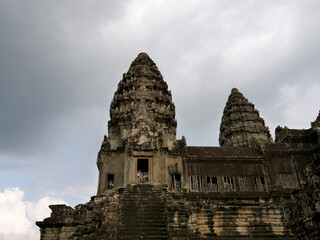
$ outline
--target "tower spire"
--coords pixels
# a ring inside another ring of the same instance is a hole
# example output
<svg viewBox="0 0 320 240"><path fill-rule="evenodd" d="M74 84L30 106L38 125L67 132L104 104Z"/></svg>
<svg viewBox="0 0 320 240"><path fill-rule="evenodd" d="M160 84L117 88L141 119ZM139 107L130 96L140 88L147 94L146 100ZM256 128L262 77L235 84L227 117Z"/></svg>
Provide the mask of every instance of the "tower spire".
<svg viewBox="0 0 320 240"><path fill-rule="evenodd" d="M171 91L168 90L168 87L156 65L146 53L140 53L131 64L127 73L123 74L123 78L119 83L110 107L110 120L108 124L108 128L111 150L125 145L130 149L158 149L162 147L170 147L175 139L176 135L175 107L172 101Z"/></svg>
<svg viewBox="0 0 320 240"><path fill-rule="evenodd" d="M224 110L220 127L220 133L219 140L220 146L248 147L255 143L255 142L262 143L272 142L272 140L268 127L265 126L265 122L259 115L259 111L255 109L253 104L246 99L243 95L237 88L233 88L226 104Z"/></svg>

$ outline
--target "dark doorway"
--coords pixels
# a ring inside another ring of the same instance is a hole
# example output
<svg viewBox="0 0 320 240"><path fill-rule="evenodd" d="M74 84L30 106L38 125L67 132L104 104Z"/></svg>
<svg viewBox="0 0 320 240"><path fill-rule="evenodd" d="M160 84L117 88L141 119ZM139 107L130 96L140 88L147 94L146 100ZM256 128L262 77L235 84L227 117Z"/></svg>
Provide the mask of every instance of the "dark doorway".
<svg viewBox="0 0 320 240"><path fill-rule="evenodd" d="M148 172L148 159L138 159L137 170L140 170L142 172Z"/></svg>
<svg viewBox="0 0 320 240"><path fill-rule="evenodd" d="M172 189L179 190L181 190L181 175L179 174L173 174L172 177L171 185Z"/></svg>
<svg viewBox="0 0 320 240"><path fill-rule="evenodd" d="M217 184L217 177L212 177L212 182L213 184Z"/></svg>
<svg viewBox="0 0 320 240"><path fill-rule="evenodd" d="M266 191L266 189L264 177L260 177L262 187L263 191Z"/></svg>
<svg viewBox="0 0 320 240"><path fill-rule="evenodd" d="M148 180L148 169L149 171L148 166L149 160L147 159L138 159L137 162L137 173L138 181L143 182L147 182Z"/></svg>
<svg viewBox="0 0 320 240"><path fill-rule="evenodd" d="M212 177L212 191L216 191L214 192L218 191L218 184L217 177Z"/></svg>
<svg viewBox="0 0 320 240"><path fill-rule="evenodd" d="M114 187L114 175L112 174L108 174L107 179L108 185L108 189L113 189Z"/></svg>

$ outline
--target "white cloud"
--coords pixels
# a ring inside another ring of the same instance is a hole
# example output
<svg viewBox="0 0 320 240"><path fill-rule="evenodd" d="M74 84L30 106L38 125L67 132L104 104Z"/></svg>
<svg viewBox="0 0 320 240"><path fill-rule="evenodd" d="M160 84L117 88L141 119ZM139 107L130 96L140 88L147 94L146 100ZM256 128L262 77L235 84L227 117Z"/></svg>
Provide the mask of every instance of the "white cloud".
<svg viewBox="0 0 320 240"><path fill-rule="evenodd" d="M50 209L47 207L51 204L66 203L60 199L54 199L46 196L42 198L37 202L29 202L23 200L24 192L18 188L6 188L4 192L0 192L0 240L29 240L40 239L39 228L35 225L35 221L43 219L50 216Z"/></svg>
<svg viewBox="0 0 320 240"><path fill-rule="evenodd" d="M5 186L18 186L39 200L43 194L64 199L74 206L94 193L98 174L95 161L103 135L107 130L109 105L122 73L128 70L130 64L140 51L146 51L158 66L173 95L178 123L178 138L185 134L188 145L217 145L221 116L231 88L236 87L255 105L272 133L277 125L293 128L307 128L317 115L319 110L320 32L317 28L320 22L320 1L315 0L267 1L238 0L225 1L211 0L195 1L191 0L123 1L50 1L0 1L0 27L1 31L0 50L3 54L0 58L0 107L2 115L0 121L0 186L2 191ZM25 210L27 220L32 216Z"/></svg>

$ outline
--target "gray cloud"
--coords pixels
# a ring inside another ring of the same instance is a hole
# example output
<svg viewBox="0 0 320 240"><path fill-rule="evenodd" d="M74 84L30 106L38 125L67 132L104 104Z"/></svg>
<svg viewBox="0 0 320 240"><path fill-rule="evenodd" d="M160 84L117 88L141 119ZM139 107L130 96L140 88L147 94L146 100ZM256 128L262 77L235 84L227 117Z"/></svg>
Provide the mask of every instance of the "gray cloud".
<svg viewBox="0 0 320 240"><path fill-rule="evenodd" d="M172 91L177 113L178 137L185 135L189 145L217 145L222 112L232 87L237 87L257 108L272 132L278 124L294 128L309 128L309 122L315 119L320 108L319 88L320 34L317 28L320 22L320 4L317 0L301 1L230 1L226 2L216 1L119 1L4 1L0 2L0 107L1 111L0 128L0 176L1 188L12 185L21 186L29 198L49 193L76 203L75 192L70 191L70 187L84 186L91 191L87 196L94 195L97 175L95 160L103 136L106 132L110 102L123 73L127 71L132 60L142 51L146 51L156 63Z"/></svg>

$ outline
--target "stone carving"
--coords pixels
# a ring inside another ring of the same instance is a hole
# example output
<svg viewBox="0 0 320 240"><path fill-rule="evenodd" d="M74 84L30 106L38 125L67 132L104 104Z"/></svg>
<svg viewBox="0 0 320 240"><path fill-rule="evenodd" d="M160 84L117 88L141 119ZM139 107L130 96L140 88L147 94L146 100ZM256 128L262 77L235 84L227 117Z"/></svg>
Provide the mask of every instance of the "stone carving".
<svg viewBox="0 0 320 240"><path fill-rule="evenodd" d="M266 143L272 143L272 138L269 131L268 127L266 127L263 119L259 116L259 112L255 109L253 104L248 101L236 88L233 88L226 104L224 110L220 127L220 133L219 140L220 146L249 147L257 144L262 145Z"/></svg>
<svg viewBox="0 0 320 240"><path fill-rule="evenodd" d="M110 107L110 120L108 125L111 149L116 149L124 146L120 142L125 143L128 150L155 149L161 148L164 141L163 137L168 137L165 142L168 143L166 147L172 148L176 132L175 107L172 101L171 93L168 89L167 85L155 64L146 53L141 53L132 63L127 73L123 74L123 78L119 83Z"/></svg>

